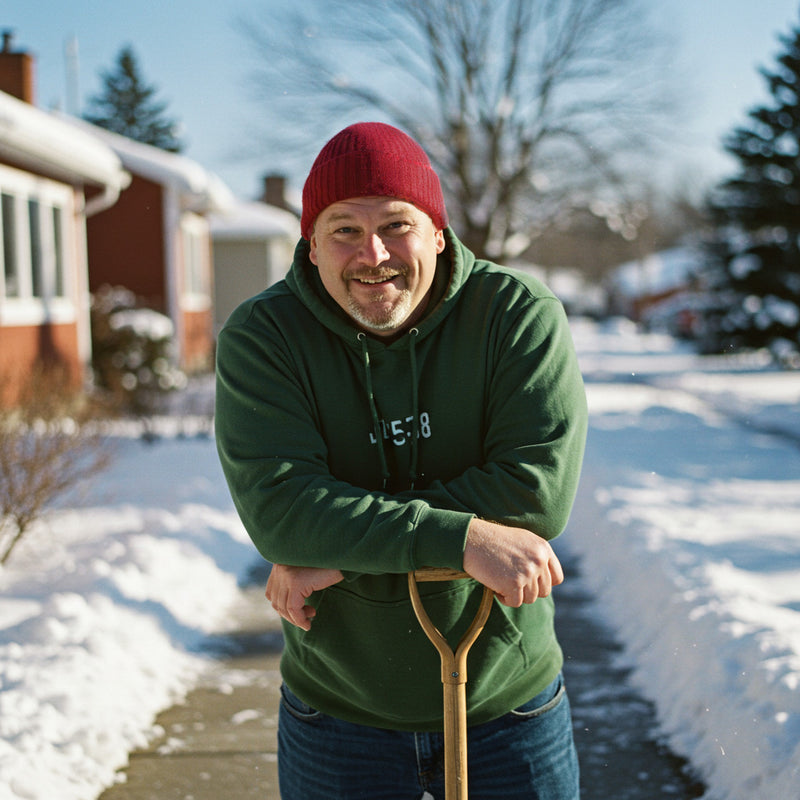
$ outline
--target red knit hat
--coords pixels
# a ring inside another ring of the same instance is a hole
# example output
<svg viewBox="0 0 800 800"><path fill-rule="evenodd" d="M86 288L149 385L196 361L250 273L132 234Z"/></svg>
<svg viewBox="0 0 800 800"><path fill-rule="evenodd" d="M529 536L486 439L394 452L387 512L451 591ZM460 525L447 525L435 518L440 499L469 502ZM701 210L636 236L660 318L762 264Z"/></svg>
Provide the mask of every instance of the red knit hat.
<svg viewBox="0 0 800 800"><path fill-rule="evenodd" d="M354 197L380 196L393 197L412 203L430 216L438 230L447 227L448 220L439 179L423 149L406 134L390 125L374 122L355 123L340 132L327 142L315 160L303 189L301 231L304 238L310 239L314 222L321 211L335 202Z"/></svg>

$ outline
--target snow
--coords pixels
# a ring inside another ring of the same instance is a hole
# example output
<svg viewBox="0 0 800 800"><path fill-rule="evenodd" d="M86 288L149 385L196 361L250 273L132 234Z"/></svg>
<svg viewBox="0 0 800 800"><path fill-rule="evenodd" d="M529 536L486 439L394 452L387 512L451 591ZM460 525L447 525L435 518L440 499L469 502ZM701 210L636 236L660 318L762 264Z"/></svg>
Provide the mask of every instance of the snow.
<svg viewBox="0 0 800 800"><path fill-rule="evenodd" d="M143 308L117 310L110 315L109 325L112 330L119 330L123 328L130 328L137 336L155 341L168 340L174 335L174 326L170 318L151 309Z"/></svg>
<svg viewBox="0 0 800 800"><path fill-rule="evenodd" d="M114 768L126 762L129 750L148 741L155 713L181 697L192 687L209 662L198 647L204 636L218 628L238 595L237 577L252 563L252 549L230 504L210 437L172 438L148 446L137 437L116 441L114 465L92 489L87 506L60 509L18 546L0 578L0 799L95 799L101 788L114 782Z"/></svg>
<svg viewBox="0 0 800 800"><path fill-rule="evenodd" d="M800 373L769 371L758 357L739 360L700 358L682 350L665 336L633 336L629 325L601 332L595 325L576 323L573 327L587 385L591 423L581 495L563 544L581 556L587 583L598 599L597 612L619 632L639 690L656 702L662 728L674 750L688 756L709 786L708 800L800 798L800 430Z"/></svg>
<svg viewBox="0 0 800 800"><path fill-rule="evenodd" d="M696 357L666 336L641 335L627 322L603 325L576 319L573 330L587 384L591 423L581 494L567 532L556 544L579 555L585 585L597 596L596 613L619 632L635 683L657 706L663 732L675 750L689 757L709 786L706 800L751 800L800 798L800 373L774 371L762 356L733 359ZM154 736L154 714L182 697L208 671L211 661L201 648L205 636L230 625L241 579L256 558L226 491L212 439L182 419L180 436L170 436L170 420L160 420L162 437L151 444L118 435L113 467L92 485L82 505L65 503L24 539L0 575L0 800L93 800L126 761L128 751Z"/></svg>
<svg viewBox="0 0 800 800"><path fill-rule="evenodd" d="M236 201L226 212L211 214L209 218L210 227L214 240L260 240L275 237L290 237L294 243L300 236L299 221L295 215L278 207L260 202Z"/></svg>

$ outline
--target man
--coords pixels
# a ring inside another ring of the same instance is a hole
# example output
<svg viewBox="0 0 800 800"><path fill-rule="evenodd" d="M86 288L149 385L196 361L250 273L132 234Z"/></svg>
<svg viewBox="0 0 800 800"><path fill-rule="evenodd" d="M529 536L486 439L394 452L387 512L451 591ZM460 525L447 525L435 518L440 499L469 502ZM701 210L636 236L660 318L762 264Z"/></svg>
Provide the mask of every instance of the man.
<svg viewBox="0 0 800 800"><path fill-rule="evenodd" d="M266 594L284 620L283 693L279 726L279 774L283 800L418 799L425 791L442 798L442 694L438 655L417 623L409 601L406 572L424 566L461 568L476 579L420 585L427 612L451 642L457 641L473 617L485 583L498 597L488 622L469 655L468 705L470 798L573 800L579 792L568 701L560 677L562 655L554 634L551 590L564 576L549 542L566 524L577 485L586 431L585 397L563 308L542 283L474 257L450 230L439 181L420 145L390 125L360 122L336 134L319 153L304 186L300 240L288 278L241 305L219 336L216 427L220 457L237 510L257 548L273 565Z"/></svg>

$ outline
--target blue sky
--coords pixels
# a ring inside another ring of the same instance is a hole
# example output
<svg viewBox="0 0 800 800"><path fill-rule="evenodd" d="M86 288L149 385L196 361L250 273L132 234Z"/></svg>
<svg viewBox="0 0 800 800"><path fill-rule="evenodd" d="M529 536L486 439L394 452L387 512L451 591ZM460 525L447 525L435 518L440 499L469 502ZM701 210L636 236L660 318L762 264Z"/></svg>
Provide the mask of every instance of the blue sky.
<svg viewBox="0 0 800 800"><path fill-rule="evenodd" d="M237 195L247 198L257 195L263 173L281 169L279 158L247 157L249 132L266 119L247 90L248 72L252 65L244 37L235 27L237 16L262 8L267 15L270 6L287 0L171 0L157 4L144 0L20 0L5 7L0 26L15 31L15 44L37 56L37 105L70 109L64 44L74 36L78 45L78 94L83 102L100 88L100 71L112 67L121 46L130 42L138 56L144 77L158 89L171 114L182 121L187 155L220 175ZM759 65L771 67L779 47L776 37L800 22L797 0L650 0L658 28L674 40L676 77L686 89L687 103L678 123L684 140L697 142L691 151L677 150L670 172L720 176L732 167L719 146L719 137L744 119L748 109L766 98L763 82L756 70Z"/></svg>

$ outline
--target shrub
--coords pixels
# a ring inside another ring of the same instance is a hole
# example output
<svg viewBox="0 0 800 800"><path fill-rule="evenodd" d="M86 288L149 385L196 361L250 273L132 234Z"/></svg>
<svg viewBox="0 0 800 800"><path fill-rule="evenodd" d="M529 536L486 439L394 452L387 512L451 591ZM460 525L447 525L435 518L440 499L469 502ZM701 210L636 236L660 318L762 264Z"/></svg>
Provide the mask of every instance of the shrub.
<svg viewBox="0 0 800 800"><path fill-rule="evenodd" d="M173 352L174 328L169 318L151 309L141 307L133 293L122 287L104 287L93 296L91 314L93 368L97 387L109 396L112 406L123 412L145 417L162 410L167 394L186 386L186 376L176 365Z"/></svg>
<svg viewBox="0 0 800 800"><path fill-rule="evenodd" d="M106 467L110 460L110 453L91 418L91 409L80 394L68 391L68 379L53 367L35 370L23 387L17 405L0 407L0 565L5 564L14 549L56 499L64 495Z"/></svg>

